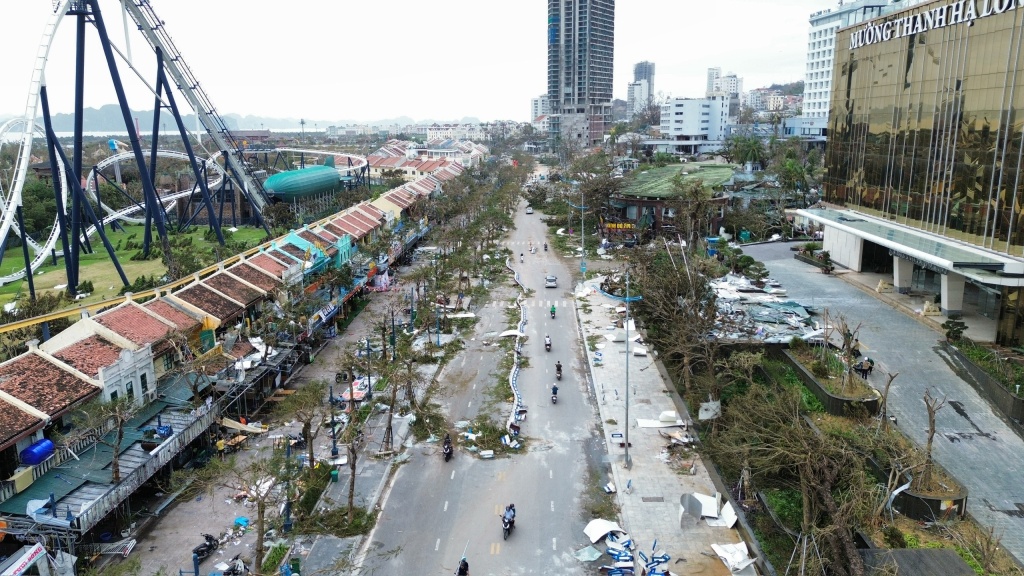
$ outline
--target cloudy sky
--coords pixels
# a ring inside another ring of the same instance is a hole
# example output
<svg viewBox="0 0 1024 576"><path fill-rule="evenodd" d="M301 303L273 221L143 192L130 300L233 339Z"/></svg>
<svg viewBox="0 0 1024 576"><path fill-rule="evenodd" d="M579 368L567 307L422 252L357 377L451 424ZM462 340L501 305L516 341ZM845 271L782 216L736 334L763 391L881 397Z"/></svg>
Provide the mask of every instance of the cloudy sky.
<svg viewBox="0 0 1024 576"><path fill-rule="evenodd" d="M405 116L418 120L455 120L463 118L528 120L530 99L546 91L546 2L542 0L472 0L361 2L330 0L151 0L151 5L219 112L335 123L342 120L367 121ZM656 62L655 92L676 96L703 96L706 68L716 66L743 76L745 89L803 79L808 14L837 4L835 0L619 0L616 7L615 96L624 99L633 64L644 59ZM0 117L23 114L36 53L52 10L50 0L5 1L0 26ZM53 111L70 111L73 100L73 20L67 19L59 26L45 71ZM96 34L90 34L86 106L98 106L116 101L104 70ZM133 63L143 77L152 82L154 56L134 26L127 33ZM111 36L127 55L126 33L116 0L99 1ZM132 108L152 109L152 96L130 70L122 71Z"/></svg>

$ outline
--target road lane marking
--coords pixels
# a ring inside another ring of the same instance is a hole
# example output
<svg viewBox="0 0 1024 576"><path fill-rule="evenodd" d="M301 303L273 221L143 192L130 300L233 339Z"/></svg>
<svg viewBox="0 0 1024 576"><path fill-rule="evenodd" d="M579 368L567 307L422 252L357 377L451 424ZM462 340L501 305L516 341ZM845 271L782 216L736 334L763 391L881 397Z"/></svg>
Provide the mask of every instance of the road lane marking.
<svg viewBox="0 0 1024 576"><path fill-rule="evenodd" d="M472 402L471 400L468 404L467 408L471 407Z"/></svg>
<svg viewBox="0 0 1024 576"><path fill-rule="evenodd" d="M553 479L553 470L549 470L549 479Z"/></svg>
<svg viewBox="0 0 1024 576"><path fill-rule="evenodd" d="M455 471L453 470L451 474L450 479L454 479Z"/></svg>
<svg viewBox="0 0 1024 576"><path fill-rule="evenodd" d="M435 544L435 551L438 551L439 549L440 539L437 539L436 543Z"/></svg>
<svg viewBox="0 0 1024 576"><path fill-rule="evenodd" d="M496 514L501 515L501 506L497 504L496 504L494 508Z"/></svg>
<svg viewBox="0 0 1024 576"><path fill-rule="evenodd" d="M557 551L557 540L556 538L552 538L552 547L553 551Z"/></svg>
<svg viewBox="0 0 1024 576"><path fill-rule="evenodd" d="M496 555L500 554L501 543L492 543L490 547L490 554L492 555Z"/></svg>
<svg viewBox="0 0 1024 576"><path fill-rule="evenodd" d="M443 511L445 512L447 511L449 502L445 500L444 507Z"/></svg>
<svg viewBox="0 0 1024 576"><path fill-rule="evenodd" d="M555 502L551 501L550 508L553 513L554 511L554 503Z"/></svg>

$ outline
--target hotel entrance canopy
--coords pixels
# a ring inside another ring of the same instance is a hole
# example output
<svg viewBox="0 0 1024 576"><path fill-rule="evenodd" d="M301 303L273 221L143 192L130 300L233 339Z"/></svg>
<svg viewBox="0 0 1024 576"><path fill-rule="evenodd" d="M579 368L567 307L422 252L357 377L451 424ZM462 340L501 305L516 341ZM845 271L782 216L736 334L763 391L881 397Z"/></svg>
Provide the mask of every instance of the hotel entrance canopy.
<svg viewBox="0 0 1024 576"><path fill-rule="evenodd" d="M889 249L892 255L913 261L917 264L943 274L952 272L983 284L1006 286L1024 286L1024 261L984 250L940 236L924 232L854 211L829 208L798 209L797 214L824 225L874 243Z"/></svg>

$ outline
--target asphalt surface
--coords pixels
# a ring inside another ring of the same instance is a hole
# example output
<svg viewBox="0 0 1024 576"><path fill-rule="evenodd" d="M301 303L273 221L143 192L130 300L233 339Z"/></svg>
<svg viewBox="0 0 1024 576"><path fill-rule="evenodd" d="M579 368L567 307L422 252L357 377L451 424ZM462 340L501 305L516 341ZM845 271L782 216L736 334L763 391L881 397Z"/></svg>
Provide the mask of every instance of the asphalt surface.
<svg viewBox="0 0 1024 576"><path fill-rule="evenodd" d="M527 215L520 209L506 245L517 255L512 263L526 287L535 291L525 302L528 321L523 355L530 360L518 380L529 413L521 429L530 446L524 453L486 461L464 449L458 449L452 461L445 464L436 443L419 443L408 450L408 461L400 466L381 504L382 511L362 558L363 573L407 573L436 574L453 573L464 549L474 575L581 574L585 571L570 554L588 542L582 532L584 524L580 509L587 463L584 446L590 439L594 412L580 360L581 352L574 314L568 296L571 285L569 271L553 253L542 250L546 229L537 214ZM488 345L495 334L508 328L505 312L515 292L495 290L493 300L475 311L481 316L474 339L467 341L466 350L441 373L450 422L472 417L487 402L486 390L495 385L500 348ZM503 541L499 514L507 503L515 503L518 511L515 531ZM557 406L549 401L556 359L565 367ZM543 277L548 274L559 276L559 288L543 288ZM544 335L552 336L553 350L544 352ZM502 403L503 412L493 416L503 423L510 405ZM556 319L549 316L551 303L557 304ZM530 242L538 248L535 254L529 254ZM526 261L520 265L517 254L522 252Z"/></svg>
<svg viewBox="0 0 1024 576"><path fill-rule="evenodd" d="M955 373L938 344L942 335L915 319L893 308L841 278L843 274L823 276L817 269L795 261L787 243L743 247L745 253L765 263L771 276L782 283L792 300L845 315L850 326L860 325L860 341L866 345L863 351L877 362L869 381L877 390L884 388L886 373L900 373L889 390L888 413L897 417L898 427L921 447L925 446L928 426L923 396L928 389L935 398L946 398L948 404L937 413L934 459L969 489L968 511L983 526L994 528L996 536L1001 538L1003 547L1020 561L1024 559L1024 491L1020 480L1024 468L1024 442L975 390Z"/></svg>

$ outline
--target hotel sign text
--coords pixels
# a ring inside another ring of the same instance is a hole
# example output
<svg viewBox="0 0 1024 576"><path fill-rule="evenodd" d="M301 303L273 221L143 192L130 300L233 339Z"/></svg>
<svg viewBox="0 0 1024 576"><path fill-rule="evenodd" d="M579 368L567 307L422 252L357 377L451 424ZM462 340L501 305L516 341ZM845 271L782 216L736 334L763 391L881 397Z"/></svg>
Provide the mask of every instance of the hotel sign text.
<svg viewBox="0 0 1024 576"><path fill-rule="evenodd" d="M940 6L915 14L910 14L880 23L869 22L850 34L850 49L852 49L966 22L1002 13L1024 7L1024 0L960 0Z"/></svg>

